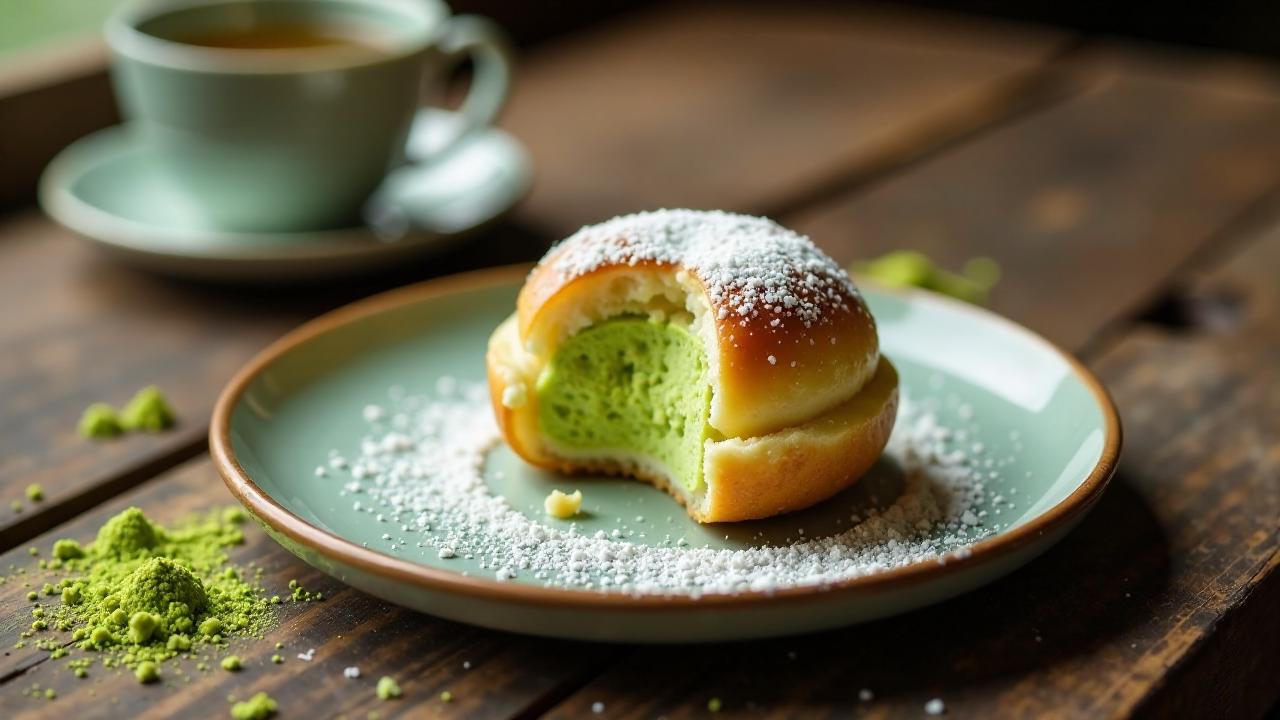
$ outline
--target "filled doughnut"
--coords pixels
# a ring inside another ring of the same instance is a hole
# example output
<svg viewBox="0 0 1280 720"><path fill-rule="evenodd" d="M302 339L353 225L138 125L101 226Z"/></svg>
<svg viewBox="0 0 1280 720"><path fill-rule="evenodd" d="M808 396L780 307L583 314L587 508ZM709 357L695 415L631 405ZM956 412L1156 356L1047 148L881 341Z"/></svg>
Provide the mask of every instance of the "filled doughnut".
<svg viewBox="0 0 1280 720"><path fill-rule="evenodd" d="M501 431L513 450L530 463L557 471L621 474L648 481L672 494L701 523L762 518L810 506L851 485L875 463L889 438L897 407L897 373L880 353L874 318L847 274L807 238L766 219L713 211L665 210L621 217L582 229L550 250L531 272L519 294L516 310L491 336L486 360L492 401Z"/></svg>

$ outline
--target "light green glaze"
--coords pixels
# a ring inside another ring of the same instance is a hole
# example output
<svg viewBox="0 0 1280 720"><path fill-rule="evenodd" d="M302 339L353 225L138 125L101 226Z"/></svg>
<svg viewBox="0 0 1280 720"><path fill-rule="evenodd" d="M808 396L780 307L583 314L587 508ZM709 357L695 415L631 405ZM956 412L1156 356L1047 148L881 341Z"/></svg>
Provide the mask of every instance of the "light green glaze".
<svg viewBox="0 0 1280 720"><path fill-rule="evenodd" d="M399 384L411 392L429 393L441 375L481 381L487 336L513 308L517 285L507 285L452 294L396 308L329 331L281 356L254 379L232 413L231 441L237 459L262 490L300 518L354 544L378 548L386 526L337 496L335 480L315 478L313 470L334 447L354 457L367 426L360 415L364 405L386 401L388 387ZM903 390L915 400L933 402L943 423L956 424L971 411L977 425L965 442L985 444L991 457L1012 459L989 484L990 493L1017 499L997 517L1016 526L1035 518L1073 493L1099 461L1105 442L1105 416L1095 397L1062 357L1034 336L985 312L922 293L901 294L865 293L877 318L883 349L900 371ZM548 606L505 599L466 597L383 577L299 544L267 528L289 550L345 582L403 605L465 622L540 635L640 642L680 642L751 638L811 631L895 614L956 595L1012 571L1061 538L1071 525L1061 522L1020 548L960 568L936 565L920 579L867 593L815 593L806 600L715 609L713 623L704 610L673 608L661 613ZM502 445L491 453L485 471L488 485L531 519L548 524L541 502L552 489L582 489L585 499L577 524L581 533L608 532L643 515L644 536L635 533L624 542L657 543L666 535L686 538L691 545L732 548L783 542L802 526L809 537L836 532L852 511L892 498L902 478L893 463L883 461L852 489L809 510L763 521L726 525L698 525L663 492L628 479L600 477L565 478L531 468ZM397 553L400 560L489 578L476 560L438 558L434 551L408 544ZM538 581L523 575L505 586Z"/></svg>
<svg viewBox="0 0 1280 720"><path fill-rule="evenodd" d="M702 343L684 327L641 317L610 320L577 333L561 347L538 383L540 425L560 446L577 450L623 450L657 460L693 492L701 485L703 441L709 436L708 420L711 393L706 374L706 359Z"/></svg>

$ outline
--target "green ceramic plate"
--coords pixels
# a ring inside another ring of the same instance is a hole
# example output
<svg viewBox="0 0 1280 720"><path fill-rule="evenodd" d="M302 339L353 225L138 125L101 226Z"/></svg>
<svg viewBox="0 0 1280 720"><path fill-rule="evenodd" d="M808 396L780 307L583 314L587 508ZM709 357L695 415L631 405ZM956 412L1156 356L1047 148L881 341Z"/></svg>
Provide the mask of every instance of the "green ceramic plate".
<svg viewBox="0 0 1280 720"><path fill-rule="evenodd" d="M439 558L436 549L409 544L386 552L387 525L337 494L342 483L314 475L332 449L355 455L367 428L361 409L387 400L389 387L428 394L442 376L482 382L484 349L491 329L511 311L525 268L509 268L444 279L377 296L318 319L283 338L246 367L223 393L213 418L211 440L214 459L232 491L285 548L343 582L407 607L477 625L537 635L610 641L679 642L742 639L814 631L896 614L955 596L1010 572L1061 539L1101 494L1115 467L1120 445L1119 419L1107 394L1084 368L1041 338L993 314L928 293L866 292L878 321L883 350L899 368L904 394L965 431L957 442L981 445L993 463L987 469L990 503L981 523L992 533L960 554L848 579L827 587L789 587L766 593L643 596L546 586L528 574L501 582L477 560ZM880 466L852 490L807 511L758 523L699 526L663 493L630 480L601 478L561 478L532 469L501 445L489 453L484 468L486 484L532 521L547 524L540 503L551 488L585 488L587 514L578 523L586 534L628 526L637 515L646 517L643 536L630 527L621 542L656 544L666 536L687 538L690 547L739 548L784 541L803 526L810 537L835 532L852 505L892 486L889 469Z"/></svg>

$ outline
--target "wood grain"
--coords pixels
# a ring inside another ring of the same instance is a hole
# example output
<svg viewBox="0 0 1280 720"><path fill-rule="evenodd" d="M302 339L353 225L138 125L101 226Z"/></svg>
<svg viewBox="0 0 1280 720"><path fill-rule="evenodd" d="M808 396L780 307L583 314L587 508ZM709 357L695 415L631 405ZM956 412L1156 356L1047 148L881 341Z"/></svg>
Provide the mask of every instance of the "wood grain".
<svg viewBox="0 0 1280 720"><path fill-rule="evenodd" d="M995 294L993 308L1070 348L1081 349L1113 323L1152 301L1153 292L1229 225L1244 216L1280 182L1280 93L1258 66L1180 56L1155 65L1148 55L1100 49L1075 56L1067 65L1098 80L1091 89L1060 104L1025 117L874 187L800 214L792 222L845 261L901 248L915 248L954 268L978 253L996 258L1011 278Z"/></svg>
<svg viewBox="0 0 1280 720"><path fill-rule="evenodd" d="M243 699L265 690L281 704L281 717L303 716L364 718L372 710L385 717L510 717L545 706L591 674L618 651L607 646L546 641L481 630L404 610L342 585L297 560L255 527L248 527L246 545L232 551L233 562L243 567L253 562L265 569L262 582L267 591L287 596L290 578L327 597L321 602L273 605L279 623L261 639L237 639L224 651L200 656L216 669L200 672L190 660L162 664L162 684L141 686L130 673L93 666L87 679L78 679L64 666L69 660L93 655L74 648L65 659L49 660L45 651L12 648L20 631L30 623L23 579L0 583L0 606L9 609L0 623L0 704L9 718L60 716L161 718L184 717L226 717L228 693ZM201 459L148 483L35 540L45 557L54 538L70 537L87 543L105 519L129 505L139 506L161 523L234 502L207 460ZM0 556L0 566L26 567L33 588L44 582L24 547ZM405 694L399 701L379 701L373 689L382 674L395 677ZM216 666L227 653L241 656L245 670L232 674ZM57 690L53 701L22 694L34 683ZM360 667L360 679L344 679L343 669L350 666ZM296 657L311 648L316 650L311 663ZM438 697L446 689L455 699L446 705ZM277 652L286 660L277 666L269 659Z"/></svg>
<svg viewBox="0 0 1280 720"><path fill-rule="evenodd" d="M907 14L857 5L841 8L792 3L784 7L735 4L675 6L586 34L545 50L524 71L502 123L528 143L539 175L525 216L533 226L557 236L619 213L664 207L764 210L832 175L852 172L863 165L893 165L954 134L957 120L965 127L996 121L999 110L971 118L973 106L1004 100L1003 88L1039 66L1067 41L1061 35L919 12Z"/></svg>

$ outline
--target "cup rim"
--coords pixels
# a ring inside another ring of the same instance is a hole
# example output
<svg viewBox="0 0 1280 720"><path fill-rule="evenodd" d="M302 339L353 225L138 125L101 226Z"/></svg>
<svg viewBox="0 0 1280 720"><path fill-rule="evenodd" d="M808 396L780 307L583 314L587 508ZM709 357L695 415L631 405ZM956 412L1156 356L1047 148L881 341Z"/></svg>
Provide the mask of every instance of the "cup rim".
<svg viewBox="0 0 1280 720"><path fill-rule="evenodd" d="M248 0L128 0L108 18L104 30L107 45L116 53L124 57L158 66L190 71L244 74L292 74L329 71L375 65L421 53L435 40L450 13L446 4L440 0L324 0L336 4L382 7L421 20L418 31L389 45L389 51L371 56L334 53L329 47L262 49L222 48L192 45L149 34L138 27L141 23L178 11L246 2ZM299 2L303 0L281 0L288 2Z"/></svg>

